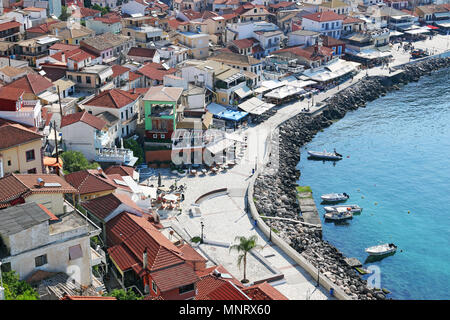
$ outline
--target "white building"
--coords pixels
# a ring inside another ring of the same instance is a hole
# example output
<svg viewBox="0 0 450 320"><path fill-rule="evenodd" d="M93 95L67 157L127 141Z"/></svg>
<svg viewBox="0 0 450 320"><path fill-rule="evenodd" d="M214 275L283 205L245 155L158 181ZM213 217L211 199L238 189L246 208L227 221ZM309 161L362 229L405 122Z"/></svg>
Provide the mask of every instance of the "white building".
<svg viewBox="0 0 450 320"><path fill-rule="evenodd" d="M140 14L144 16L146 12L145 13L145 9L148 7L148 3L144 0L132 0L125 3L123 3L121 9L122 13L129 14L129 15Z"/></svg>
<svg viewBox="0 0 450 320"><path fill-rule="evenodd" d="M302 16L302 28L305 30L319 32L323 35L326 35L338 39L340 38L342 31L342 23L345 17L345 16L337 14L332 11L325 11Z"/></svg>
<svg viewBox="0 0 450 320"><path fill-rule="evenodd" d="M57 217L44 206L33 202L17 205L0 211L0 241L3 245L3 250L0 254L0 258L2 262L2 267L16 271L21 279L25 279L38 270L43 270L49 272L63 272L72 276L75 281L85 286L91 285L93 280L92 269L96 262L93 258L92 249L90 245L90 238L99 235L101 231L97 226L72 207L68 207L72 212Z"/></svg>

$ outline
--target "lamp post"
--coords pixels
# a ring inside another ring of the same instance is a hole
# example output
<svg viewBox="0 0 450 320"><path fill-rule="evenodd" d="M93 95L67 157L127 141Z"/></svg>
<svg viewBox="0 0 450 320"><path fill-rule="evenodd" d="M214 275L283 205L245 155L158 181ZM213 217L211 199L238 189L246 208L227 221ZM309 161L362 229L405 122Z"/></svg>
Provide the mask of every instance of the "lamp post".
<svg viewBox="0 0 450 320"><path fill-rule="evenodd" d="M201 222L201 239L200 243L203 244L203 231L204 225L202 221Z"/></svg>
<svg viewBox="0 0 450 320"><path fill-rule="evenodd" d="M320 285L319 281L320 269L319 260L317 256L317 282L316 287L319 287Z"/></svg>

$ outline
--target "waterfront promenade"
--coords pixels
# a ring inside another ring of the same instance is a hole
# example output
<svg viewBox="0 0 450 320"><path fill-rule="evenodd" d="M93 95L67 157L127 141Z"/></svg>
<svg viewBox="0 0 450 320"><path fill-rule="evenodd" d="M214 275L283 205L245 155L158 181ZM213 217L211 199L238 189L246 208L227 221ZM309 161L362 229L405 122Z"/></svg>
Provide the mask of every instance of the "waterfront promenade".
<svg viewBox="0 0 450 320"><path fill-rule="evenodd" d="M284 279L273 282L277 289L290 299L328 299L332 298L322 287L317 288L315 280L266 237L261 233L246 209L246 194L253 168L263 166L262 160L267 149L267 137L282 123L300 113L303 109L308 107L308 99L281 106L275 114L263 123L251 127L239 133L247 138L248 147L245 151L243 160L233 168L213 175L180 177L173 175L167 170L167 175L163 176L163 183L167 186L175 181L179 184L186 184L185 200L182 204L182 214L162 221L164 225L172 225L189 237L200 236L202 232L201 224L204 224L203 233L207 243L199 245L198 249L213 263L222 265L238 278L242 280L242 270L236 266L237 252L229 252L228 245L233 244L236 236L249 236L254 234L258 235L258 244L262 245L264 249L258 251L259 255L251 255L248 260L247 277L251 282L265 280L275 275L284 274ZM310 108L309 112L314 115L321 109L317 104L356 83L368 74L365 70L360 72L352 79L314 97L316 105ZM201 196L209 192L227 187L227 193L210 198L206 198L200 205L202 213L201 217L190 217L189 212L190 207ZM394 56L395 61L390 66L400 65L409 62L409 54L399 51ZM368 76L389 75L389 69L378 67L369 70ZM149 183L156 185L157 177L151 177ZM437 53L444 52L444 48ZM416 48L421 44L417 43Z"/></svg>

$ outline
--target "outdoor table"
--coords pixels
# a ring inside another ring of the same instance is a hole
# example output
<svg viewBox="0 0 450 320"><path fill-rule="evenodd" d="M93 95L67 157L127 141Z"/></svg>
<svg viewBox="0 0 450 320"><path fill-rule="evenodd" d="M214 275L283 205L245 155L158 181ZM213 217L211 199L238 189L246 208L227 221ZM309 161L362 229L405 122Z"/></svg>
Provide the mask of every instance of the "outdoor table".
<svg viewBox="0 0 450 320"><path fill-rule="evenodd" d="M196 175L197 171L194 169L192 169L191 172L193 175Z"/></svg>
<svg viewBox="0 0 450 320"><path fill-rule="evenodd" d="M205 169L203 169L201 170L203 174L206 174L207 172L207 170Z"/></svg>

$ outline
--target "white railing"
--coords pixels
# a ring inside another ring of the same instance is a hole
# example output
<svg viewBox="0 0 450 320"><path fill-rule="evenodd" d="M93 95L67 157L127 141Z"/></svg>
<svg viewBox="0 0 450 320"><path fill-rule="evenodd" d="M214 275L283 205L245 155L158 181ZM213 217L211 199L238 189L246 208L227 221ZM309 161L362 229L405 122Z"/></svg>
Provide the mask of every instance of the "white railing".
<svg viewBox="0 0 450 320"><path fill-rule="evenodd" d="M133 151L129 149L115 148L103 148L101 149L97 149L96 152L95 161L102 162L122 162L120 163L128 162L132 159L133 155Z"/></svg>

